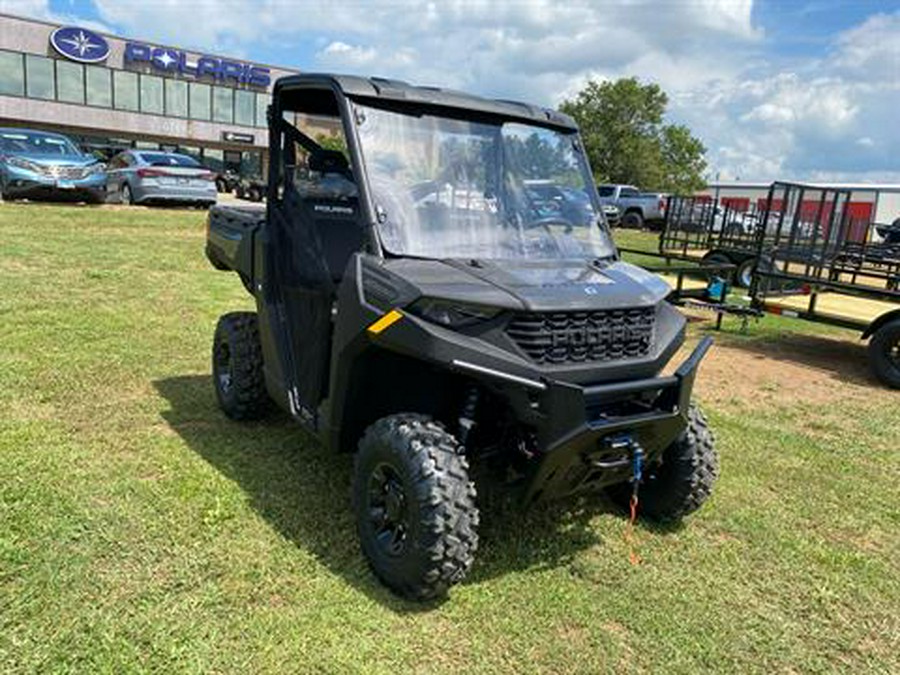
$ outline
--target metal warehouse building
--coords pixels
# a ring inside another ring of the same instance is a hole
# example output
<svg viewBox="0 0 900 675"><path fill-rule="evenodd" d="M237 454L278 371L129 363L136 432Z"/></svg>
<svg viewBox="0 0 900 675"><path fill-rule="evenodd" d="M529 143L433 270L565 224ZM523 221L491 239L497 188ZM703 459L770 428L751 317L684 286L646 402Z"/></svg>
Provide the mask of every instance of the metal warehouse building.
<svg viewBox="0 0 900 675"><path fill-rule="evenodd" d="M124 148L176 150L194 156L213 170L233 169L247 176L264 173L267 146L266 109L274 80L297 71L202 53L156 43L107 35L75 26L61 26L47 22L0 14L0 126L16 126L64 132L85 147L107 155ZM320 126L323 134L332 130L327 126ZM306 121L315 130L316 121Z"/></svg>
<svg viewBox="0 0 900 675"><path fill-rule="evenodd" d="M868 222L891 223L900 217L900 184L873 184L829 183L827 187L851 190L851 196L848 205L849 214L852 218ZM744 210L750 208L763 209L771 183L743 182L712 182L700 194L708 195L723 204Z"/></svg>

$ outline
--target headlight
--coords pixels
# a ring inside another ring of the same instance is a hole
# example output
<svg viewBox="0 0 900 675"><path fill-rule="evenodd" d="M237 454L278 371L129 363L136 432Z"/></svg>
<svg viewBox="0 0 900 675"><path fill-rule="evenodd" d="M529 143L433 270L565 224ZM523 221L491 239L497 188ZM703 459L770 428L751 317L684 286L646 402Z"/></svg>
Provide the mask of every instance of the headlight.
<svg viewBox="0 0 900 675"><path fill-rule="evenodd" d="M8 164L12 166L33 172L43 174L44 172L44 167L27 159L12 156L7 159Z"/></svg>
<svg viewBox="0 0 900 675"><path fill-rule="evenodd" d="M501 310L494 308L458 303L436 299L422 298L407 308L412 313L429 321L452 328L456 328L473 325L490 319L496 316Z"/></svg>
<svg viewBox="0 0 900 675"><path fill-rule="evenodd" d="M106 169L106 165L102 163L97 163L84 167L84 175L86 176L93 175L99 173L103 173Z"/></svg>

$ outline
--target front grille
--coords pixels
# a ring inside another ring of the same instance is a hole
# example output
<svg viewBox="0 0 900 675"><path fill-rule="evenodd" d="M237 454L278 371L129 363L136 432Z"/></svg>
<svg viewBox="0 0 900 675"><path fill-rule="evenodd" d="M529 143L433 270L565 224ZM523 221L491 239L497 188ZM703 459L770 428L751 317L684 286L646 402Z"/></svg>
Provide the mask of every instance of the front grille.
<svg viewBox="0 0 900 675"><path fill-rule="evenodd" d="M507 335L535 362L553 364L608 361L646 356L650 352L653 336L655 308L622 309L585 312L523 313L515 315L506 328Z"/></svg>
<svg viewBox="0 0 900 675"><path fill-rule="evenodd" d="M87 168L76 166L51 166L45 171L51 176L55 178L72 179L82 179L87 173Z"/></svg>

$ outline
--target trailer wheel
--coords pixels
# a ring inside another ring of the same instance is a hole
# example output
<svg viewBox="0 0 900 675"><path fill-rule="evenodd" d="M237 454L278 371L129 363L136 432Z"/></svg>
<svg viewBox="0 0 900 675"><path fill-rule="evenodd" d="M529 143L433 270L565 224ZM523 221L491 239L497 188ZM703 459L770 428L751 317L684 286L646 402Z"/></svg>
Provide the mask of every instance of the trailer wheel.
<svg viewBox="0 0 900 675"><path fill-rule="evenodd" d="M362 550L375 574L384 584L400 595L419 600L427 600L442 597L452 585L462 580L472 565L478 541L477 532L479 513L475 503L475 488L469 478L467 462L456 439L439 424L424 415L399 414L383 418L369 427L360 442L355 464L353 503Z"/></svg>
<svg viewBox="0 0 900 675"><path fill-rule="evenodd" d="M878 329L870 340L869 348L869 360L872 371L879 380L886 385L893 388L900 388L900 318L889 322Z"/></svg>
<svg viewBox="0 0 900 675"><path fill-rule="evenodd" d="M641 213L637 211L630 211L625 213L622 219L622 226L626 228L635 229L643 229L644 223L644 219Z"/></svg>
<svg viewBox="0 0 900 675"><path fill-rule="evenodd" d="M757 258L748 258L739 264L735 272L735 285L741 288L749 288L752 283L753 273Z"/></svg>
<svg viewBox="0 0 900 675"><path fill-rule="evenodd" d="M219 405L228 417L237 420L250 420L262 418L269 410L271 402L265 387L262 352L259 337L257 314L250 312L233 312L220 317L215 331L212 353L212 372L215 389Z"/></svg>
<svg viewBox="0 0 900 675"><path fill-rule="evenodd" d="M725 253L718 251L714 251L705 255L702 260L702 263L714 265L732 265L733 263L732 259ZM714 274L724 274L724 276L729 277L733 276L734 270L730 269L731 270L718 271Z"/></svg>
<svg viewBox="0 0 900 675"><path fill-rule="evenodd" d="M660 465L647 467L639 493L640 512L654 520L663 521L676 521L699 509L710 495L718 475L718 459L713 436L701 411L692 404L688 416L688 425L680 437L663 452ZM611 498L622 506L627 504L630 494L630 483L613 485L609 491Z"/></svg>

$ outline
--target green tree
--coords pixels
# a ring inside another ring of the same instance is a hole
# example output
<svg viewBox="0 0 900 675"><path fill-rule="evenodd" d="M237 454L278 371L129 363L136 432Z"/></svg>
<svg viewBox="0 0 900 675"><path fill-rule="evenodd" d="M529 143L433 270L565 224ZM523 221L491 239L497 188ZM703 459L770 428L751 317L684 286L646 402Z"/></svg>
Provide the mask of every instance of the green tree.
<svg viewBox="0 0 900 675"><path fill-rule="evenodd" d="M668 97L657 84L643 84L635 78L624 78L614 81L590 82L571 100L564 101L560 107L561 111L573 117L580 126L586 151L597 181L634 184L644 189L658 189L670 192L692 192L702 188L705 184L702 174L706 167L704 146L685 126L666 124L664 120Z"/></svg>

